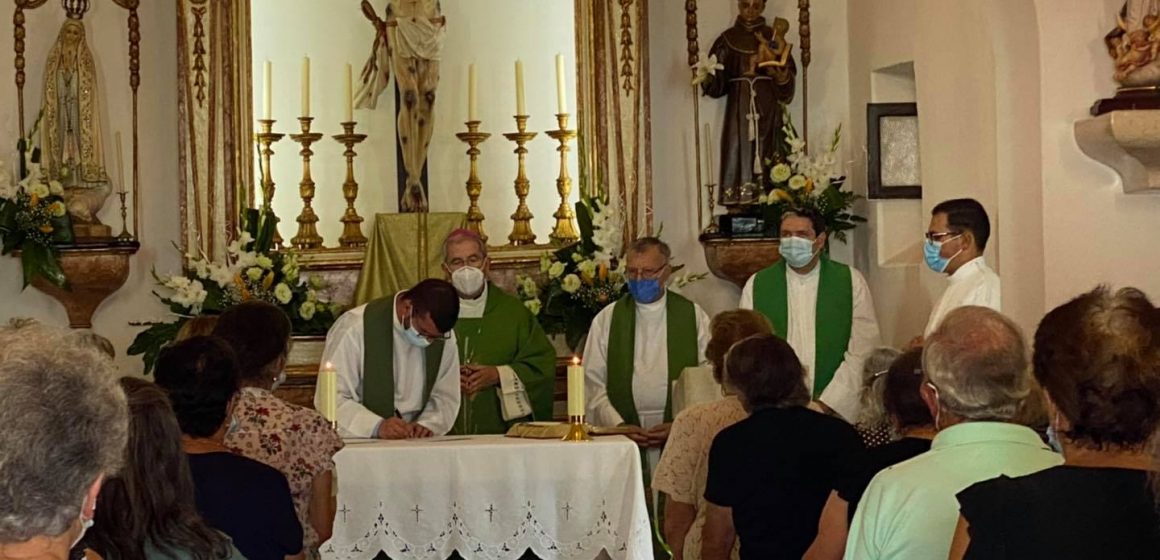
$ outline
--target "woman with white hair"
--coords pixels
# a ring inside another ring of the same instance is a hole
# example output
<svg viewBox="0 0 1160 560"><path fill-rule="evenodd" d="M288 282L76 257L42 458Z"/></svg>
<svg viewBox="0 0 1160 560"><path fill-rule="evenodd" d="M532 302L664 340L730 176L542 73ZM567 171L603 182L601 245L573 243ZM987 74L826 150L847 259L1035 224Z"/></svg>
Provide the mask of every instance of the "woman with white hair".
<svg viewBox="0 0 1160 560"><path fill-rule="evenodd" d="M863 443L868 449L886 445L895 439L889 419L885 411L883 393L885 373L902 353L893 348L883 347L874 350L863 363L863 383L861 397L861 412L855 427L862 439Z"/></svg>
<svg viewBox="0 0 1160 560"><path fill-rule="evenodd" d="M0 329L0 523L0 560L64 559L92 523L97 498L104 480L119 469L127 439L128 414L125 396L119 387L113 364L95 350L79 343L68 331L37 326L14 329Z"/></svg>

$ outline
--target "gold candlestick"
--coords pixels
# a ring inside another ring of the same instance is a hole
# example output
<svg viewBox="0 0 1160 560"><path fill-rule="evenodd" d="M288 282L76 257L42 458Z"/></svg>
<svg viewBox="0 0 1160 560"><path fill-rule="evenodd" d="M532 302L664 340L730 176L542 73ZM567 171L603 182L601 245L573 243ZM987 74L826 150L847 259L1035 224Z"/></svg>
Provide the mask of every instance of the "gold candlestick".
<svg viewBox="0 0 1160 560"><path fill-rule="evenodd" d="M709 197L708 198L709 209L708 220L708 224L703 231L703 233L717 233L719 230L717 223L715 220L715 183L710 182L706 185L708 190Z"/></svg>
<svg viewBox="0 0 1160 560"><path fill-rule="evenodd" d="M359 186L354 177L354 158L357 154L354 150L354 146L365 140L367 135L354 133L357 122L342 122L344 134L332 136L337 141L345 146L344 156L347 162L346 177L343 187L343 194L347 203L347 207L341 220L344 225L343 233L339 240L341 247L350 248L365 247L368 241L361 231L361 223L365 220L356 212L355 205L358 194Z"/></svg>
<svg viewBox="0 0 1160 560"><path fill-rule="evenodd" d="M303 159L303 176L300 182L300 196L303 202L303 208L296 220L299 226L296 236L291 239L291 244L297 249L316 249L322 247L323 240L317 232L315 224L320 220L312 208L311 203L315 195L315 184L312 179L310 163L313 152L309 147L322 138L323 134L310 132L313 117L299 117L301 128L301 134L291 134L292 140L301 144L302 148L299 152Z"/></svg>
<svg viewBox="0 0 1160 560"><path fill-rule="evenodd" d="M477 203L482 191L482 183L478 176L477 159L481 152L478 146L489 138L491 134L479 131L481 121L473 120L465 123L468 128L467 132L456 134L458 138L469 145L467 152L470 162L470 172L466 184L466 189L470 202L467 214L467 229L476 233L485 243L488 239L483 224L485 217Z"/></svg>
<svg viewBox="0 0 1160 560"><path fill-rule="evenodd" d="M568 172L568 154L570 150L568 143L577 136L576 130L567 130L569 116L566 112L556 115L560 129L548 131L547 135L560 143L557 150L560 154L560 173L556 183L561 202L559 207L553 215L556 219L556 224L550 236L551 241L558 245L565 245L579 240L579 236L573 224L574 216L572 208L568 203L568 197L571 191L572 181Z"/></svg>
<svg viewBox="0 0 1160 560"><path fill-rule="evenodd" d="M505 133L504 136L518 145L515 152L518 156L518 174L514 182L515 190L519 201L516 211L511 216L513 223L513 228L508 237L510 245L517 246L534 244L536 237L531 228L532 213L525 203L530 189L530 182L526 174L526 156L528 152L525 144L535 138L537 133L525 131L529 115L515 115L518 133Z"/></svg>
<svg viewBox="0 0 1160 560"><path fill-rule="evenodd" d="M271 119L258 119L261 131L255 135L260 147L260 159L262 175L260 179L260 184L262 191L264 209L270 209L275 190L275 183L272 178L271 161L273 154L272 145L282 139L286 135L273 132L273 126L276 121ZM278 230L277 224L275 224L273 243L279 247L283 244L283 239Z"/></svg>
<svg viewBox="0 0 1160 560"><path fill-rule="evenodd" d="M117 241L125 242L132 241L135 237L127 231L127 214L126 199L127 193L123 188L117 193L120 200L120 210L122 221L122 230L117 237Z"/></svg>
<svg viewBox="0 0 1160 560"><path fill-rule="evenodd" d="M569 417L570 421L570 425L568 433L562 439L562 441L592 441L584 415L574 415Z"/></svg>

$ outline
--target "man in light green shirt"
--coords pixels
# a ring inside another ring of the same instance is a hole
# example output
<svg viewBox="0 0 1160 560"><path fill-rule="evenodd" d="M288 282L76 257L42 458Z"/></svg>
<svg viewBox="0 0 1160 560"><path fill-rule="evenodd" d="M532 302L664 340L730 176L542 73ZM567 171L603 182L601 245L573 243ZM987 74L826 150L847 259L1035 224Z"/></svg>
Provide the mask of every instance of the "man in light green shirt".
<svg viewBox="0 0 1160 560"><path fill-rule="evenodd" d="M938 432L929 452L889 468L875 476L859 504L848 536L845 560L926 560L948 556L959 513L955 495L970 485L1003 475L1020 476L1061 464L1062 457L1048 448L1031 429L1010 422L1030 390L1030 376L1024 340L1017 326L997 312L983 307L967 306L950 312L926 343L923 359L925 380L920 393L935 419Z"/></svg>

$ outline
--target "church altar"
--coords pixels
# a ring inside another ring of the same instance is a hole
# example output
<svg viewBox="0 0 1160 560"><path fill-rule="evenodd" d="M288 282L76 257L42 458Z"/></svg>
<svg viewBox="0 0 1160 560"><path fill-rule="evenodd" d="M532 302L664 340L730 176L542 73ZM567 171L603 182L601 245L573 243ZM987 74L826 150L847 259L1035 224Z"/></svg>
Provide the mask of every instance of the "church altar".
<svg viewBox="0 0 1160 560"><path fill-rule="evenodd" d="M404 441L350 440L336 458L338 512L332 538L320 547L323 560L372 560L381 550L395 560L414 559L443 560L457 550L465 560L516 560L529 548L538 558L588 560L606 556L615 560L644 560L653 558L650 528L641 477L640 453L635 444L621 436L598 437L592 442L582 443L506 438L502 436L473 436Z"/></svg>

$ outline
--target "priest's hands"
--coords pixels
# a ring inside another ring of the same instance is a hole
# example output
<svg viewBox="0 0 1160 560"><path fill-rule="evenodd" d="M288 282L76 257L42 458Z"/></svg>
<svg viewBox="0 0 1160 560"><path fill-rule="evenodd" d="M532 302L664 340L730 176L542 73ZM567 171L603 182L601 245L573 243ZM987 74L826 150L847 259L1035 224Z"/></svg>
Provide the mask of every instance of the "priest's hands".
<svg viewBox="0 0 1160 560"><path fill-rule="evenodd" d="M632 429L624 435L643 448L662 448L667 441L671 428L671 423L663 423L646 430L638 426L624 425L622 426Z"/></svg>
<svg viewBox="0 0 1160 560"><path fill-rule="evenodd" d="M412 425L398 417L391 417L383 420L378 429L378 438L383 439L406 439L410 437Z"/></svg>
<svg viewBox="0 0 1160 560"><path fill-rule="evenodd" d="M385 419L380 425L377 436L381 439L395 440L406 439L412 439L432 437L434 435L431 430L417 423L410 423L405 421L398 417L393 417Z"/></svg>
<svg viewBox="0 0 1160 560"><path fill-rule="evenodd" d="M468 395L473 395L482 390L499 384L499 372L497 367L480 365L466 364L461 366L461 390Z"/></svg>

